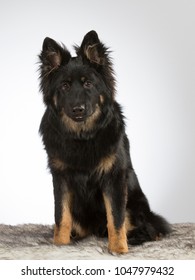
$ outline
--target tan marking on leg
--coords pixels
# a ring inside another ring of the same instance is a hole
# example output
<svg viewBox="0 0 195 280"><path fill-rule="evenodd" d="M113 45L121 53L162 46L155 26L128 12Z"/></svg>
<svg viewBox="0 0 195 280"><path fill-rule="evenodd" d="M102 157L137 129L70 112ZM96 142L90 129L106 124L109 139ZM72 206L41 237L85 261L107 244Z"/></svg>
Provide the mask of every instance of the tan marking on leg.
<svg viewBox="0 0 195 280"><path fill-rule="evenodd" d="M54 234L54 244L59 245L65 245L70 243L70 239L72 227L72 217L70 209L71 198L69 194L66 194L66 197L63 202L62 216L61 221L59 226L55 225Z"/></svg>
<svg viewBox="0 0 195 280"><path fill-rule="evenodd" d="M125 218L125 222L126 234L129 234L127 233L135 228L135 227L131 222L130 214L126 211Z"/></svg>
<svg viewBox="0 0 195 280"><path fill-rule="evenodd" d="M101 160L98 165L96 169L100 174L109 172L112 168L116 160L116 155L114 154L110 154L112 155L109 155L105 157L102 159Z"/></svg>
<svg viewBox="0 0 195 280"><path fill-rule="evenodd" d="M89 233L90 232L86 229L85 229L82 227L81 226L79 223L75 222L73 222L73 225L72 230L75 231L76 237L78 238L82 238L86 237Z"/></svg>
<svg viewBox="0 0 195 280"><path fill-rule="evenodd" d="M127 238L126 234L125 221L119 230L116 229L114 225L114 221L112 212L112 208L110 202L110 201L104 194L103 196L106 209L107 219L108 236L109 246L108 244L109 251L119 253L127 253L128 251Z"/></svg>

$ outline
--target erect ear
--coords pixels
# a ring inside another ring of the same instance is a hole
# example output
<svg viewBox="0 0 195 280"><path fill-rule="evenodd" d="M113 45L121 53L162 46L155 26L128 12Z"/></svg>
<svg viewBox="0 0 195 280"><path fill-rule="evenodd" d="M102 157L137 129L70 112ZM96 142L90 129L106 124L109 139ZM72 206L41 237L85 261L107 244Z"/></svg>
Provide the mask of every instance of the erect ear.
<svg viewBox="0 0 195 280"><path fill-rule="evenodd" d="M47 73L48 72L49 73L56 69L62 64L67 64L71 56L67 49L64 46L62 47L55 41L53 39L46 37L44 40L42 48L42 51L40 55L40 59L42 63L42 68L43 72Z"/></svg>
<svg viewBox="0 0 195 280"><path fill-rule="evenodd" d="M57 69L62 65L63 65L67 64L71 57L71 56L67 49L63 46L63 47L58 44L54 40L47 37L44 41L43 44L41 54L39 55L40 61L40 69L39 67L40 75L40 88L43 93L44 101L47 105L50 102L52 97L50 93L50 83L52 75L55 71Z"/></svg>
<svg viewBox="0 0 195 280"><path fill-rule="evenodd" d="M89 31L85 36L80 47L81 48L76 48L78 56L79 55L80 55L85 58L91 63L94 63L99 65L103 65L105 64L106 54L107 49L105 47L100 41L96 32L94 31Z"/></svg>

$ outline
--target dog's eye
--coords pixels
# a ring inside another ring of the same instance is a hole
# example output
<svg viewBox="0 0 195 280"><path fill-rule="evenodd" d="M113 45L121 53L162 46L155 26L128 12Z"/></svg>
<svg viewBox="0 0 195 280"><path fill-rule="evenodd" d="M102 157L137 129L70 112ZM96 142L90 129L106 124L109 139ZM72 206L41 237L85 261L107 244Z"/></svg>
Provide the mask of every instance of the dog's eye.
<svg viewBox="0 0 195 280"><path fill-rule="evenodd" d="M87 80L86 80L83 85L85 88L91 88L93 85L91 81Z"/></svg>
<svg viewBox="0 0 195 280"><path fill-rule="evenodd" d="M62 86L62 90L66 91L70 89L70 83L68 82L64 82Z"/></svg>

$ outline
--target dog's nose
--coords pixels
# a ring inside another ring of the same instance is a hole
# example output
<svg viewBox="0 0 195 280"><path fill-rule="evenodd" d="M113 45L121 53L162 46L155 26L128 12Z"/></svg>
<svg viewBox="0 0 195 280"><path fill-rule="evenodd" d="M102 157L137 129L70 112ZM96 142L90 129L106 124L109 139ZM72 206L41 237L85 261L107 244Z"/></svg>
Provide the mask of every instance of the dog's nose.
<svg viewBox="0 0 195 280"><path fill-rule="evenodd" d="M84 104L76 106L75 105L72 109L72 113L74 117L83 117L85 114L86 109Z"/></svg>

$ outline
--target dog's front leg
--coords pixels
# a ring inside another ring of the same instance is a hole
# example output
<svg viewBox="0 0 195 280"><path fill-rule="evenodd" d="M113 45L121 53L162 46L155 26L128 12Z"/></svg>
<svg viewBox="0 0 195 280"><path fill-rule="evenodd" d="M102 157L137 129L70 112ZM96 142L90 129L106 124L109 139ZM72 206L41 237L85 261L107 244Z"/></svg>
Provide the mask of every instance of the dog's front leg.
<svg viewBox="0 0 195 280"><path fill-rule="evenodd" d="M66 182L64 179L58 176L53 175L54 194L55 204L55 218L54 239L54 244L59 245L65 245L70 243L70 239L72 227L71 203L71 194L68 189Z"/></svg>
<svg viewBox="0 0 195 280"><path fill-rule="evenodd" d="M106 212L107 218L108 240L109 243L108 248L110 252L121 253L127 253L128 251L127 239L125 223L126 201L126 187L113 184L112 187L106 188L105 192L103 194L104 201Z"/></svg>

